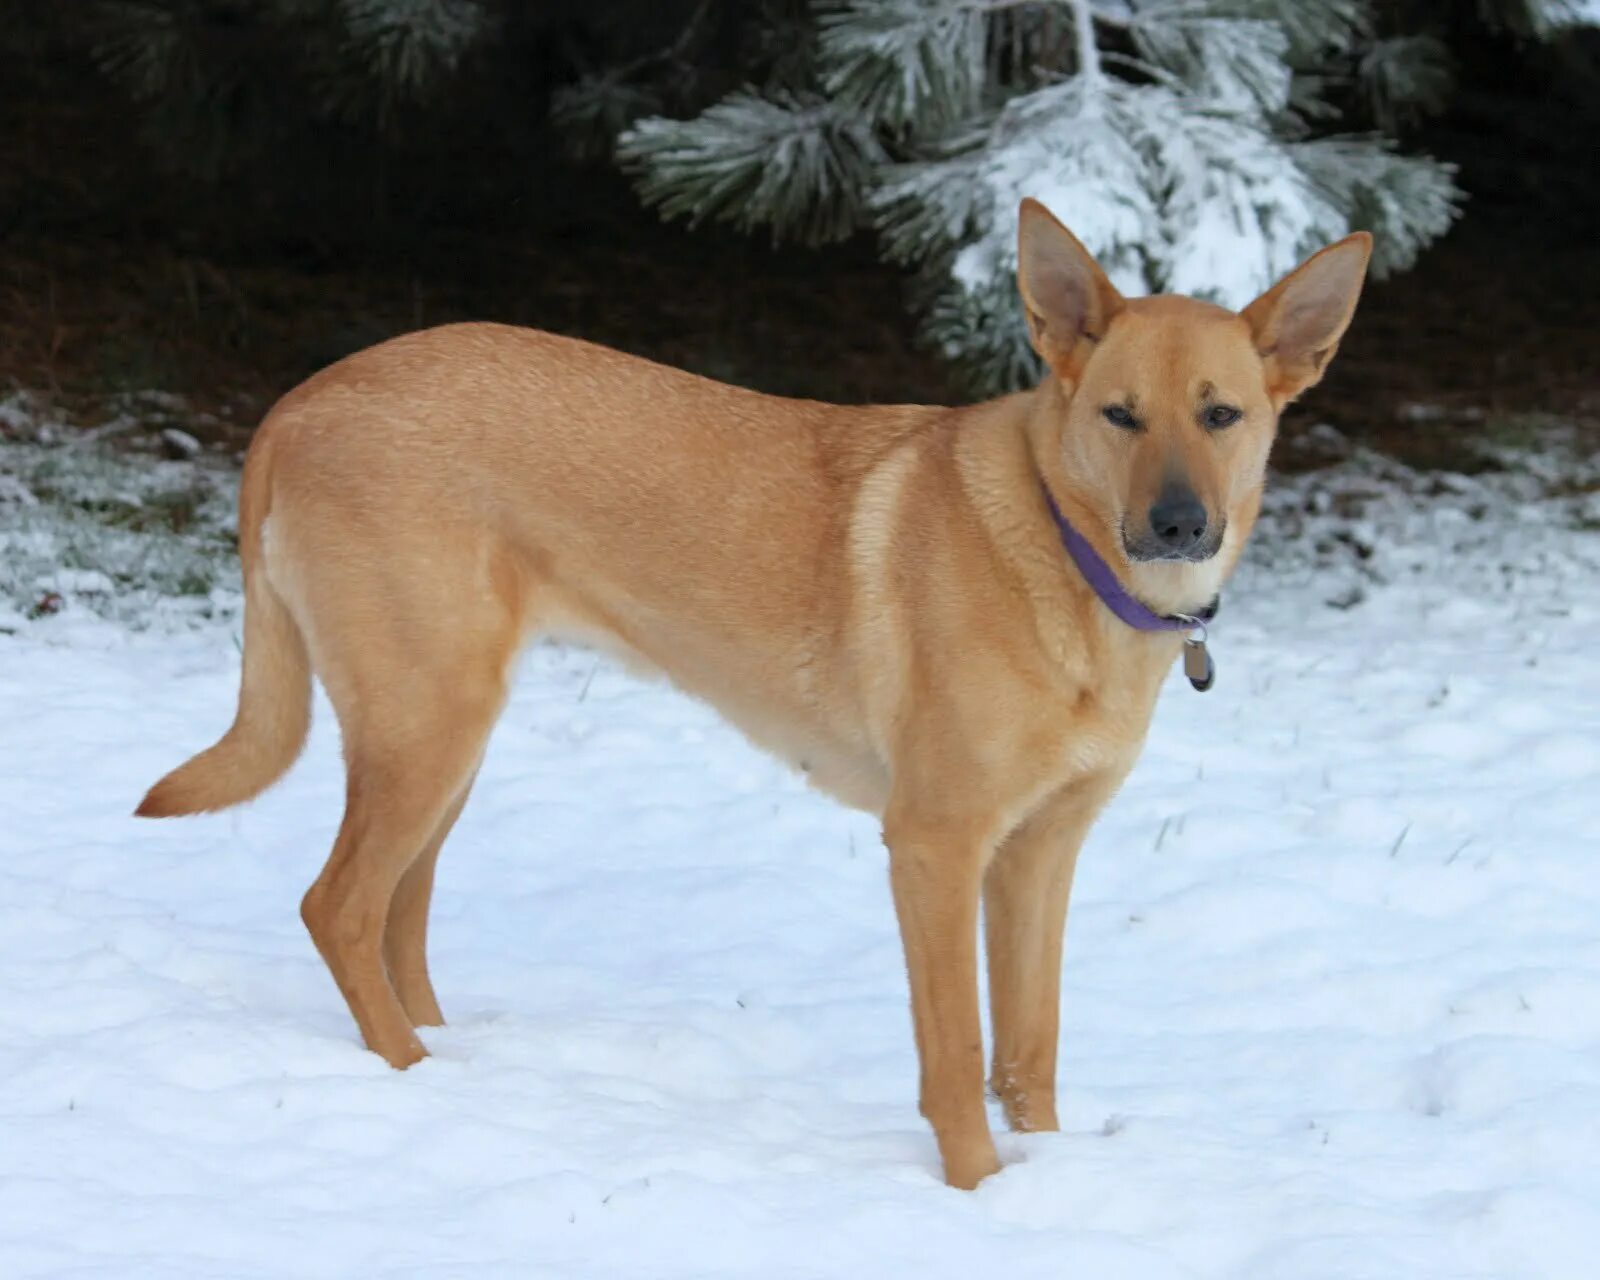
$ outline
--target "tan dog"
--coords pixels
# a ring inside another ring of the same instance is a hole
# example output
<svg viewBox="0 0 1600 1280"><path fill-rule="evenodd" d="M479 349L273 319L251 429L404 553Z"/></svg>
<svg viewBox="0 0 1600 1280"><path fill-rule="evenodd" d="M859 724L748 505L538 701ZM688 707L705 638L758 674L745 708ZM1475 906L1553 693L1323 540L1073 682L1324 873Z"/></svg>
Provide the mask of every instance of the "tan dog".
<svg viewBox="0 0 1600 1280"><path fill-rule="evenodd" d="M458 324L403 336L342 360L282 398L257 432L244 467L239 528L246 601L241 699L234 724L218 743L155 784L137 812L156 817L216 809L249 800L287 770L306 737L312 672L321 677L341 724L348 779L345 817L327 865L304 899L302 916L370 1047L399 1068L425 1056L414 1027L442 1022L425 961L425 935L436 857L470 789L519 651L535 634L580 639L669 677L845 802L881 815L910 980L923 1113L934 1127L948 1182L968 1189L999 1167L985 1111L976 947L982 898L994 1034L991 1082L1014 1129L1055 1129L1058 998L1064 917L1078 849L1090 824L1133 765L1183 633L1135 631L1110 613L1066 554L1046 493L1135 596L1167 615L1195 611L1215 596L1253 527L1279 410L1320 376L1353 314L1371 244L1358 233L1318 253L1240 314L1184 297L1122 298L1078 241L1037 202L1021 207L1019 278L1033 340L1050 371L1035 390L967 408L837 406L758 395L565 337L491 324Z"/></svg>

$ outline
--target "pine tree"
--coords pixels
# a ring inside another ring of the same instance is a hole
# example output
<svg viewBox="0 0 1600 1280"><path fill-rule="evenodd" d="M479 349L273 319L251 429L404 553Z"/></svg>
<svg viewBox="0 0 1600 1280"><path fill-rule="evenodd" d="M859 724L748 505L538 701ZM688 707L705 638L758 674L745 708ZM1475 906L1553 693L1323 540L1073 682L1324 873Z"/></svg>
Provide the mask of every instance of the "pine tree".
<svg viewBox="0 0 1600 1280"><path fill-rule="evenodd" d="M1461 32L1517 50L1561 42L1578 26L1600 24L1600 0L1477 0L1451 7L1434 0L749 0L737 6L678 0L595 8L572 81L554 95L551 118L579 154L612 154L660 213L815 244L871 231L888 258L915 267L923 336L986 391L1022 384L1037 373L1012 287L1015 212L1021 195L1040 196L1066 220L1128 291L1180 290L1238 305L1315 247L1356 227L1377 233L1376 273L1405 269L1453 220L1458 199L1450 167L1401 150L1393 139L1448 102L1454 89L1450 43ZM211 182L307 155L371 165L372 208L385 208L385 158L434 127L435 152L483 118L487 100L463 93L476 66L494 65L504 86L527 74L529 29L516 0L98 0L55 19L83 31L101 69L127 92L152 143L171 166ZM536 110L496 114L495 132L534 134L542 125Z"/></svg>
<svg viewBox="0 0 1600 1280"><path fill-rule="evenodd" d="M288 128L319 122L362 130L380 139L398 129L405 109L423 105L457 74L467 53L490 37L495 23L485 0L100 0L91 13L89 44L98 66L144 109L148 135L173 167L209 175L246 161L264 139Z"/></svg>
<svg viewBox="0 0 1600 1280"><path fill-rule="evenodd" d="M691 119L643 118L620 136L617 155L647 201L667 216L721 220L813 244L872 229L889 258L918 266L925 336L986 392L1013 387L1037 376L1013 287L1015 210L1024 194L1041 198L1069 224L1125 290L1191 292L1239 306L1315 248L1358 227L1377 233L1376 272L1404 269L1454 218L1457 198L1449 165L1401 153L1381 132L1335 133L1348 112L1392 130L1444 104L1451 83L1445 47L1424 33L1381 31L1369 0L825 0L813 9L810 56L729 95ZM1579 0L1497 0L1523 23Z"/></svg>
<svg viewBox="0 0 1600 1280"><path fill-rule="evenodd" d="M1543 40L1550 39L1571 28L1600 25L1600 0L1478 0L1481 16L1491 25L1520 36Z"/></svg>

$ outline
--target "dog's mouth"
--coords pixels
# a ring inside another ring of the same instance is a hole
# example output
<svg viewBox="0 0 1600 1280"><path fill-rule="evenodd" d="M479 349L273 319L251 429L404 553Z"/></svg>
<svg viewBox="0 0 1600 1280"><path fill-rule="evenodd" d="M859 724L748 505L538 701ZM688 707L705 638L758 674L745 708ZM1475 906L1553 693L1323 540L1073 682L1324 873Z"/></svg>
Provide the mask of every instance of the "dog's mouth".
<svg viewBox="0 0 1600 1280"><path fill-rule="evenodd" d="M1148 532L1137 538L1129 538L1124 530L1123 547L1130 562L1138 564L1164 563L1183 564L1198 564L1211 560L1219 553L1225 531L1221 527L1208 531L1199 541L1188 547L1178 548Z"/></svg>

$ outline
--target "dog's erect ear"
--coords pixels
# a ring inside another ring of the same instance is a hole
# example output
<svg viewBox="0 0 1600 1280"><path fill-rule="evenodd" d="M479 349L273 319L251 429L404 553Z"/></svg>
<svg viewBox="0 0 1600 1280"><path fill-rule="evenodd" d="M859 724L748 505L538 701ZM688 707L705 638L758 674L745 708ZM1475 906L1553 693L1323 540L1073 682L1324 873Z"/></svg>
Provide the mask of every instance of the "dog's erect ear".
<svg viewBox="0 0 1600 1280"><path fill-rule="evenodd" d="M1039 202L1028 197L1021 202L1019 218L1018 280L1033 347L1061 378L1075 382L1087 353L1081 344L1098 340L1113 317L1123 308L1124 299L1078 239Z"/></svg>
<svg viewBox="0 0 1600 1280"><path fill-rule="evenodd" d="M1241 314L1250 326L1257 350L1265 360L1268 394L1278 409L1321 379L1351 319L1361 290L1373 244L1371 234L1359 231L1317 252L1243 310Z"/></svg>

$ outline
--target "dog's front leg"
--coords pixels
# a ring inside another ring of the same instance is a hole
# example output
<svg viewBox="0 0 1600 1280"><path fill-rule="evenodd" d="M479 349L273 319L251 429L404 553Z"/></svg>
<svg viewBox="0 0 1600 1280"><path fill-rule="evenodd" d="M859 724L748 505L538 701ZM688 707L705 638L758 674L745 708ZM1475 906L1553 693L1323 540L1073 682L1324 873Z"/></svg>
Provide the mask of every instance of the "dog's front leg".
<svg viewBox="0 0 1600 1280"><path fill-rule="evenodd" d="M1070 890L1079 849L1089 828L1123 776L1121 771L1076 782L1059 790L1003 842L984 878L984 917L994 1049L990 1085L1003 1104L1009 1125L1017 1131L1053 1131L1057 1129L1056 1080L1063 934Z"/></svg>
<svg viewBox="0 0 1600 1280"><path fill-rule="evenodd" d="M983 1047L977 988L976 956L979 897L986 853L981 837L952 823L926 824L914 818L886 821L885 836L890 851L892 888L907 964L920 1073L920 1107L935 1131L947 1183L968 1190L1000 1167L985 1111Z"/></svg>

